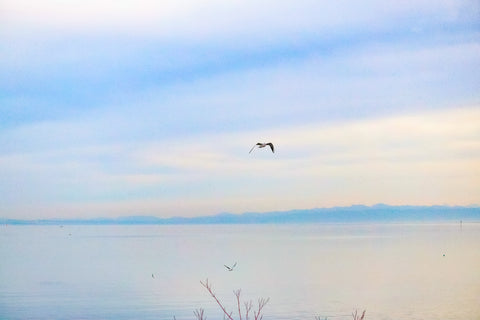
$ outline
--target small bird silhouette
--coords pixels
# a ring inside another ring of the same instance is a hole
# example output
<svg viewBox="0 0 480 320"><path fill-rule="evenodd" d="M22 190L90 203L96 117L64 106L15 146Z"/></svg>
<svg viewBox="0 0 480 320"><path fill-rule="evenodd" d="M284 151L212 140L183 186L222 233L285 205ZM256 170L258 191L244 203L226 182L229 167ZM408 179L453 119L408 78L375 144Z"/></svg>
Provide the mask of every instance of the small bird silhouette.
<svg viewBox="0 0 480 320"><path fill-rule="evenodd" d="M226 265L224 265L227 269L229 271L233 271L235 267L237 264L237 263L236 261L232 267L230 267Z"/></svg>
<svg viewBox="0 0 480 320"><path fill-rule="evenodd" d="M258 148L263 148L267 146L270 146L272 153L274 153L274 145L270 142L266 143L262 143L258 142L260 143L256 143L249 152L250 154L254 149L254 148L258 146Z"/></svg>
<svg viewBox="0 0 480 320"><path fill-rule="evenodd" d="M152 278L155 278L154 274L152 273L151 277L152 275Z"/></svg>

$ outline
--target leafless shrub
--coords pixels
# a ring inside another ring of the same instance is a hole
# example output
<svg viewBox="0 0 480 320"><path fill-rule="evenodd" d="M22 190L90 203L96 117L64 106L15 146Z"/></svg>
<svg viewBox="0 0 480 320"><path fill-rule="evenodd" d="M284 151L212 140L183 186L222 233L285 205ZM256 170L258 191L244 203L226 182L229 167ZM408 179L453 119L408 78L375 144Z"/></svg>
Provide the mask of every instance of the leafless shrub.
<svg viewBox="0 0 480 320"><path fill-rule="evenodd" d="M206 289L219 306L222 311L224 315L224 319L234 320L233 315L232 317L233 312L228 312L224 306L220 301L215 294L212 285L207 278L205 282L199 281ZM269 301L269 298L258 298L258 308L253 311L254 320L261 320L263 317L262 311L265 306ZM236 298L237 307L239 320L243 320L241 306L241 289L233 291ZM251 311L253 307L253 301L244 302L245 316L245 320L249 320L249 316ZM197 320L202 320L202 319L197 316Z"/></svg>
<svg viewBox="0 0 480 320"><path fill-rule="evenodd" d="M357 314L357 310L356 309L354 313L352 313L353 320L364 320L365 315L366 311L367 310L364 310L361 316Z"/></svg>
<svg viewBox="0 0 480 320"><path fill-rule="evenodd" d="M204 317L204 309L201 308L196 310L195 309L194 314L197 320L205 320L208 318Z"/></svg>

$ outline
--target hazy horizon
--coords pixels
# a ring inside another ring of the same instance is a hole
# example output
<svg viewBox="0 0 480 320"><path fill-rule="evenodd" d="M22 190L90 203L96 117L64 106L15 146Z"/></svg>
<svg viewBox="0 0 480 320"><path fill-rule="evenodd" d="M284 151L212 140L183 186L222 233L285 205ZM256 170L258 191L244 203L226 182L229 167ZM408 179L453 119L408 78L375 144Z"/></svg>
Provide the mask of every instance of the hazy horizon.
<svg viewBox="0 0 480 320"><path fill-rule="evenodd" d="M297 209L277 211L232 213L224 212L192 217L184 216L169 216L164 214L138 215L133 214L115 217L99 216L87 218L81 216L76 217L24 219L0 217L0 222L8 224L56 225L67 224L71 225L80 224L104 225L169 224L175 225L190 224L246 224L321 223L412 223L422 222L429 223L461 221L466 222L480 222L480 205L462 206L435 205L431 206L392 206L380 203L371 206L359 205L336 207Z"/></svg>

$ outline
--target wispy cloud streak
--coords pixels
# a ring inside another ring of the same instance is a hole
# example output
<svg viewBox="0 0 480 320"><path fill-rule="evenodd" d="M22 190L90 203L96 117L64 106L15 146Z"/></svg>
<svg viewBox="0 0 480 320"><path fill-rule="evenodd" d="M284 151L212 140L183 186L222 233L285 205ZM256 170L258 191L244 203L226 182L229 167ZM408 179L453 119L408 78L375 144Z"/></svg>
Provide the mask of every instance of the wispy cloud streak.
<svg viewBox="0 0 480 320"><path fill-rule="evenodd" d="M178 212L178 201L187 201L181 206L189 209L184 214L207 214L211 210L229 211L256 210L256 205L269 210L293 207L299 201L305 207L350 204L352 199L370 204L382 201L404 204L410 201L419 204L433 204L437 198L447 197L461 204L473 203L478 196L477 186L480 181L478 166L480 162L480 133L477 126L480 116L477 108L468 108L453 111L433 112L416 115L323 125L285 127L273 130L238 133L198 135L194 137L153 142L141 142L134 146L101 146L50 152L36 151L30 155L4 156L0 160L5 180L0 184L4 199L12 198L12 204L21 199L31 199L34 203L70 206L84 203L90 207L98 206L98 212L109 203L115 208L114 199L122 203L124 214L128 209L145 214L160 213L168 216ZM249 147L256 137L270 137L278 143L275 155L262 153L248 154ZM11 189L12 181L26 181L22 190ZM43 184L50 187L38 190Z"/></svg>

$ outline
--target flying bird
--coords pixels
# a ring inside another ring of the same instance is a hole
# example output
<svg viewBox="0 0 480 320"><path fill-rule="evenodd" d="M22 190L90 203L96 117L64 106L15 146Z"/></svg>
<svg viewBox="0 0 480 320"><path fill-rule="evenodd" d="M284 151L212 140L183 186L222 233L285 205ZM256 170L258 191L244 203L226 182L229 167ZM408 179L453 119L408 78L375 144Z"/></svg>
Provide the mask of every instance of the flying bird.
<svg viewBox="0 0 480 320"><path fill-rule="evenodd" d="M233 271L235 267L237 264L237 263L236 261L232 267L230 267L226 265L224 265L227 269L229 271Z"/></svg>
<svg viewBox="0 0 480 320"><path fill-rule="evenodd" d="M270 146L272 152L274 153L274 145L270 142L266 143L262 143L258 142L260 143L256 143L252 148L249 153L251 153L254 149L254 148L258 146L258 148L263 148L267 146Z"/></svg>

